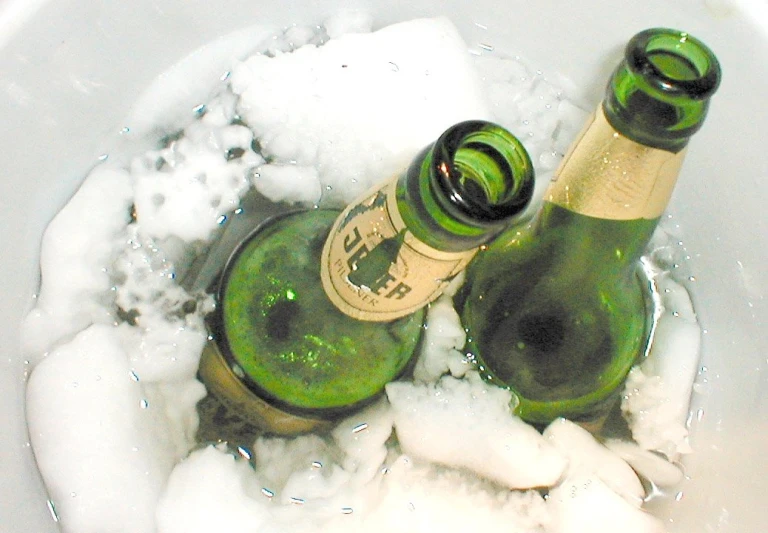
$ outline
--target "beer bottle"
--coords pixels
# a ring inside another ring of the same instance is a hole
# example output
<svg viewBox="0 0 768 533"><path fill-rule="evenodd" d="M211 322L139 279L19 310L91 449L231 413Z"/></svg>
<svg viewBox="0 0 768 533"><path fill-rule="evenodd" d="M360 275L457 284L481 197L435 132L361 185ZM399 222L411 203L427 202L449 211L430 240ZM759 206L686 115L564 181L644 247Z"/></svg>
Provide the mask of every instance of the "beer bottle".
<svg viewBox="0 0 768 533"><path fill-rule="evenodd" d="M639 260L670 198L690 138L703 124L711 97L721 80L717 58L703 43L684 32L667 29L650 29L633 36L625 50L625 56L611 76L603 100L565 156L545 194L543 203L530 225L505 231L469 265L460 313L468 335L468 353L488 381L510 388L516 398L516 412L524 419L543 426L557 417L570 418L594 429L619 397L625 376L646 350L651 329L648 280L639 275Z"/></svg>
<svg viewBox="0 0 768 533"><path fill-rule="evenodd" d="M522 214L533 193L533 172L530 157L517 139L498 125L482 121L466 121L449 128L434 144L421 151L403 174L374 189L341 212L316 208L275 217L256 229L234 252L218 281L217 310L209 316L211 339L204 350L198 374L210 393L198 406L201 416L200 441L243 441L259 431L293 435L327 426L332 420L377 399L386 384L406 371L421 337L425 308L468 263L478 249Z"/></svg>

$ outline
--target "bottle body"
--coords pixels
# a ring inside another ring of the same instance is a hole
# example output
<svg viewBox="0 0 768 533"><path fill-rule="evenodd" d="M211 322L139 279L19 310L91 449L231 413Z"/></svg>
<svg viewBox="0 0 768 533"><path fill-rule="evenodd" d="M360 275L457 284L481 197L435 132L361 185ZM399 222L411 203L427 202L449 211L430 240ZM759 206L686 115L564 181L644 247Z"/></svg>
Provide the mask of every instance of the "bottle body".
<svg viewBox="0 0 768 533"><path fill-rule="evenodd" d="M461 313L468 335L468 351L485 378L512 390L517 400L516 412L527 421L543 425L560 416L577 421L595 431L621 392L621 384L634 363L645 353L650 330L649 288L638 266L640 258L670 198L685 153L684 146L705 118L706 100L716 88L720 73L715 58L702 44L683 33L666 30L650 30L637 35L627 47L626 56L610 80L605 99L571 147L545 193L542 207L529 227L505 232L470 265ZM700 62L702 53L710 62Z"/></svg>
<svg viewBox="0 0 768 533"><path fill-rule="evenodd" d="M649 292L635 270L637 255L615 253L623 248L630 248L653 229L655 221L615 221L606 224L604 220L577 213L554 204L546 204L533 223L507 241L500 239L482 253L482 257L469 271L471 292L463 306L462 319L468 331L468 351L484 378L503 387L511 387L517 398L516 413L530 422L545 424L560 416L589 425L608 411L619 393L619 386L644 347L648 326L645 293ZM610 242L616 243L613 250L594 245ZM483 270L480 276L473 268Z"/></svg>
<svg viewBox="0 0 768 533"><path fill-rule="evenodd" d="M512 218L522 212L533 191L532 165L521 145L509 133L494 125L475 121L455 126L415 158L408 170L341 211L317 209L281 216L266 223L245 240L229 260L219 282L217 311L209 317L212 340L203 355L199 375L220 405L206 405L208 427L230 419L240 426L232 434L266 431L292 435L328 426L334 419L376 400L386 384L405 372L419 343L426 304L438 296L450 279L462 270L481 244L497 234ZM428 182L455 178L450 203L462 198L463 185L477 182L487 191L471 200L491 213L477 215L474 205L449 213ZM477 178L456 162L478 149L492 155L478 167ZM414 201L403 201L403 188L423 184L428 206L409 208ZM432 224L444 229L437 237L421 229ZM206 435L217 433L215 428L202 429Z"/></svg>
<svg viewBox="0 0 768 533"><path fill-rule="evenodd" d="M229 397L242 417L276 432L288 423L288 432L304 432L320 425L322 421L357 407L380 392L383 385L399 376L408 363L421 335L423 309L391 322L369 323L354 319L343 313L326 297L320 279L321 252L331 226L340 213L332 210L310 210L275 218L258 230L233 256L222 277L219 298L220 313L210 316L210 327L216 346L209 346L200 368L201 378L210 388L218 386L217 396Z"/></svg>

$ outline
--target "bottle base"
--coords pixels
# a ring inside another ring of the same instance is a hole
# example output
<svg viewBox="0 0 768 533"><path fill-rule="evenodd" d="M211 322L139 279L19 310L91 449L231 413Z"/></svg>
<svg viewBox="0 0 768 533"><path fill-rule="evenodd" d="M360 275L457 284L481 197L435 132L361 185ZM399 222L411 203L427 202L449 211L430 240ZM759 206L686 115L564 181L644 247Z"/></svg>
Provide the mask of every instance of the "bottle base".
<svg viewBox="0 0 768 533"><path fill-rule="evenodd" d="M239 378L227 362L214 341L209 341L204 348L198 371L201 381L206 385L209 395L198 403L198 412L201 419L198 434L198 442L229 441L236 438L240 443L252 441L259 433L270 433L282 435L296 435L330 428L331 422L326 420L301 416L283 411L254 394Z"/></svg>

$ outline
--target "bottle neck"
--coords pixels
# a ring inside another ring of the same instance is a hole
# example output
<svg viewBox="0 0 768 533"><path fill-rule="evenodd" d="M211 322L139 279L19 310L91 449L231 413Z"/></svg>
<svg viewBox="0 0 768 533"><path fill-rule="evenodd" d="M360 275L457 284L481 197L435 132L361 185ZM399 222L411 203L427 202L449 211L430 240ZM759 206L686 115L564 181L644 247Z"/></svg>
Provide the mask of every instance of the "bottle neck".
<svg viewBox="0 0 768 533"><path fill-rule="evenodd" d="M675 152L681 151L702 125L706 117L710 98L718 88L721 73L717 58L703 43L684 32L662 28L641 31L631 39L626 47L624 60L620 63L609 80L603 105L607 120L619 132L626 137L647 146Z"/></svg>
<svg viewBox="0 0 768 533"><path fill-rule="evenodd" d="M675 153L643 145L622 135L608 122L602 107L599 107L587 124L564 158L544 196L545 201L582 215L609 220L626 221L640 219L652 220L660 217L669 201L686 151Z"/></svg>
<svg viewBox="0 0 768 533"><path fill-rule="evenodd" d="M574 258L588 257L591 264L598 264L605 277L623 277L629 280L634 274L637 263L653 233L672 193L686 151L675 153L642 145L621 135L608 123L602 108L598 107L556 172L552 182L545 193L544 204L535 221L533 231L542 235L555 232L563 236L558 242L566 244L564 251L557 252Z"/></svg>
<svg viewBox="0 0 768 533"><path fill-rule="evenodd" d="M399 213L409 230L415 237L436 250L453 252L473 249L487 242L521 216L531 199L534 187L533 166L526 151L518 139L499 126L483 121L466 121L451 127L432 146L425 149L414 159L405 173L399 178L397 186L397 203Z"/></svg>

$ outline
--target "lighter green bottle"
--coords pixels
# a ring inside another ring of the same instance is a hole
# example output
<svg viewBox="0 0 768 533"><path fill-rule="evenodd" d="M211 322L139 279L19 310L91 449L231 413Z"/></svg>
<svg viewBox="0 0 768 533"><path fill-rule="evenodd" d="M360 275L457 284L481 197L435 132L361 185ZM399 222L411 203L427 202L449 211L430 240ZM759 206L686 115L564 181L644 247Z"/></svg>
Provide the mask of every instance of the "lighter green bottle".
<svg viewBox="0 0 768 533"><path fill-rule="evenodd" d="M606 97L566 155L544 197L543 205L529 228L507 230L470 264L461 315L468 332L468 351L487 380L511 389L518 401L516 412L523 418L540 426L562 416L596 429L619 396L626 375L646 349L650 326L647 283L639 273L639 260L670 198L689 138L702 126L710 98L721 80L718 60L704 44L683 32L666 29L650 29L635 35L626 46L625 57L608 82Z"/></svg>
<svg viewBox="0 0 768 533"><path fill-rule="evenodd" d="M212 337L202 357L199 374L212 396L201 404L201 440L237 440L257 431L292 435L324 427L336 418L368 404L382 393L385 384L406 372L421 336L425 308L472 259L479 247L503 230L523 212L533 193L533 170L528 154L516 138L499 126L483 121L468 121L453 126L414 159L407 171L350 205L342 212L320 209L293 213L271 220L245 240L229 260L219 283L217 311L209 318Z"/></svg>

